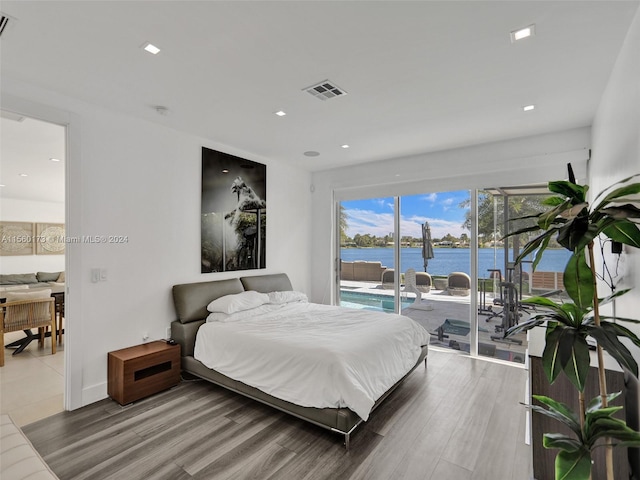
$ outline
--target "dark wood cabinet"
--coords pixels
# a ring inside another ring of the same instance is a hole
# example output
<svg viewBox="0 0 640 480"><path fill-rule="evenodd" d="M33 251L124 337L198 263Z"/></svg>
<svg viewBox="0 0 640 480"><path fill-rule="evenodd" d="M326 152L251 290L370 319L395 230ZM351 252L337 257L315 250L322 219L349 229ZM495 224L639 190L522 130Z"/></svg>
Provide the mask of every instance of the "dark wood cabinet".
<svg viewBox="0 0 640 480"><path fill-rule="evenodd" d="M127 404L177 385L180 380L180 345L169 345L164 341L155 341L107 353L108 355L108 395L122 405Z"/></svg>
<svg viewBox="0 0 640 480"><path fill-rule="evenodd" d="M538 480L546 480L555 478L554 465L557 450L545 449L542 444L544 433L560 433L571 434L570 429L562 424L536 412L532 412L532 437L534 478ZM577 392L575 388L563 374L550 386L543 369L541 357L530 357L531 391L533 395L544 395L569 405L577 412L579 408ZM611 393L620 391L624 392L611 405L623 405L625 387L624 376L622 372L606 370L607 391ZM618 447L614 450L614 470L616 479L629 479L628 449ZM604 454L605 448L597 448L593 456L594 464L592 470L592 479L606 479ZM597 368L591 367L587 380L585 395L587 402L599 394ZM617 416L624 420L624 412L618 412Z"/></svg>

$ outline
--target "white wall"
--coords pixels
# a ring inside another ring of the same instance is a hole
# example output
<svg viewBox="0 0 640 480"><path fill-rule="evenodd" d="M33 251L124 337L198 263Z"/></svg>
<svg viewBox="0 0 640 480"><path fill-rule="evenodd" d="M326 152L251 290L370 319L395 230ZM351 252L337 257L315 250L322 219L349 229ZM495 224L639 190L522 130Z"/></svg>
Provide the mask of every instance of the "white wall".
<svg viewBox="0 0 640 480"><path fill-rule="evenodd" d="M632 175L640 173L640 54L640 12L637 12L630 28L599 106L593 125L593 149L589 175L591 193L597 193L616 182ZM640 250L625 246L620 261L618 288L634 288L631 292L620 298L616 303L616 314L622 317L640 319L637 308L640 304ZM608 254L607 261L611 268L615 271L615 258ZM624 324L630 328L640 335L640 325ZM640 353L637 348L633 348L634 355L640 363ZM635 182L640 182L640 177L636 177Z"/></svg>
<svg viewBox="0 0 640 480"><path fill-rule="evenodd" d="M41 223L65 223L65 207L64 203L32 201L9 198L1 198L0 203L0 220L7 221ZM34 255L4 256L0 257L0 273L5 274L19 273L56 272L65 271L65 255Z"/></svg>
<svg viewBox="0 0 640 480"><path fill-rule="evenodd" d="M266 164L268 213L267 232L267 269L240 273L246 275L282 272L288 273L296 290L308 291L310 246L310 174L274 160L262 158L216 143L214 139L203 139L148 122L135 119L2 76L2 103L4 108L51 121L66 118L69 123L69 157L67 161L68 214L66 235L127 235L126 244L67 244L67 326L66 338L67 408L75 408L106 397L107 351L141 343L144 332L152 339L164 338L166 329L175 316L170 289L173 284L238 277L239 273L200 274L200 235L201 147L205 146ZM92 283L89 276L92 268L107 269L107 282Z"/></svg>
<svg viewBox="0 0 640 480"><path fill-rule="evenodd" d="M318 302L330 303L334 281L335 233L332 229L332 220L334 216L334 199L349 199L450 191L454 190L542 183L567 176L566 163L571 162L576 169L576 175L586 180L586 166L590 144L590 128L580 128L573 130L480 145L404 158L394 159L316 173L312 179L315 190L313 197L313 246L311 299Z"/></svg>

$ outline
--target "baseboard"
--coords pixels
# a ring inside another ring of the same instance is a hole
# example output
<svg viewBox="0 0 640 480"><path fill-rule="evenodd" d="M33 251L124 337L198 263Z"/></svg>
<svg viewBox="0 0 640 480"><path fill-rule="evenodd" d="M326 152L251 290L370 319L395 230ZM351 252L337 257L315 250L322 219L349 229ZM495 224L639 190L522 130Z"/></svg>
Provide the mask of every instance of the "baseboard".
<svg viewBox="0 0 640 480"><path fill-rule="evenodd" d="M108 397L107 390L107 382L103 382L83 389L82 392L82 406L88 405L104 399Z"/></svg>

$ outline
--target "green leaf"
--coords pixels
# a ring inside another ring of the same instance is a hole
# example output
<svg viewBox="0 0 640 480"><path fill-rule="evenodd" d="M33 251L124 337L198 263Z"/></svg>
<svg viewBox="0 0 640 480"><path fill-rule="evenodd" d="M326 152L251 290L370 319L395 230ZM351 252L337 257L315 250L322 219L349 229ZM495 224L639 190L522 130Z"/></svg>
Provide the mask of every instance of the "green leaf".
<svg viewBox="0 0 640 480"><path fill-rule="evenodd" d="M538 265L542 258L544 252L548 246L549 243L551 239L551 235L547 236L546 236L538 249L535 254L534 259L532 265L532 271L535 271Z"/></svg>
<svg viewBox="0 0 640 480"><path fill-rule="evenodd" d="M578 238L574 251L585 250L590 243L596 239L602 230L600 225L590 223L587 228L587 230L583 233L582 237Z"/></svg>
<svg viewBox="0 0 640 480"><path fill-rule="evenodd" d="M561 364L566 375L569 380L580 392L584 391L586 380L590 366L590 358L588 346L585 339L575 329L567 328L559 343L559 354Z"/></svg>
<svg viewBox="0 0 640 480"><path fill-rule="evenodd" d="M624 204L626 205L608 207L603 209L598 212L603 215L609 216L617 220L631 218L640 218L640 209L635 206L631 204Z"/></svg>
<svg viewBox="0 0 640 480"><path fill-rule="evenodd" d="M574 452L560 451L556 457L555 462L555 476L556 480L584 480L590 478L591 466L591 457L590 452L584 449Z"/></svg>
<svg viewBox="0 0 640 480"><path fill-rule="evenodd" d="M640 348L640 338L633 332L627 328L622 325L616 323L605 321L601 321L601 327L608 331L612 331L617 337L621 337L629 339L633 344ZM636 320L635 323L640 323Z"/></svg>
<svg viewBox="0 0 640 480"><path fill-rule="evenodd" d="M535 327L542 325L546 322L546 317L541 318L533 317L528 320L520 323L509 328L505 333L504 338L507 338L524 331L527 331Z"/></svg>
<svg viewBox="0 0 640 480"><path fill-rule="evenodd" d="M550 232L546 232L528 242L517 257L514 263L519 264L524 259L531 253L537 249L543 243L546 238L548 240L543 244L546 249L546 245L554 232L552 231Z"/></svg>
<svg viewBox="0 0 640 480"><path fill-rule="evenodd" d="M576 251L577 246L586 234L589 228L589 220L587 215L581 215L574 218L558 229L557 241L564 247L572 251Z"/></svg>
<svg viewBox="0 0 640 480"><path fill-rule="evenodd" d="M602 408L602 398L599 394L591 400L588 405L586 409L587 414L593 411L598 410ZM606 396L608 404L616 398L621 395L621 391L617 392L611 393Z"/></svg>
<svg viewBox="0 0 640 480"><path fill-rule="evenodd" d="M589 335L591 335L603 349L609 353L620 365L628 369L637 377L638 375L638 367L635 360L629 351L618 339L614 331L610 333L604 325L598 327L594 325L588 328Z"/></svg>
<svg viewBox="0 0 640 480"><path fill-rule="evenodd" d="M603 229L603 233L613 240L636 248L640 248L640 230L633 222L626 220L620 220L611 226Z"/></svg>
<svg viewBox="0 0 640 480"><path fill-rule="evenodd" d="M621 296L629 292L631 290L630 288L628 289L619 290L608 296L598 300L598 303L600 306L608 304L616 298Z"/></svg>
<svg viewBox="0 0 640 480"><path fill-rule="evenodd" d="M602 319L613 320L617 322L621 321L624 322L629 322L631 323L640 324L640 320L632 319L621 317L615 317L605 316L601 315L600 318Z"/></svg>
<svg viewBox="0 0 640 480"><path fill-rule="evenodd" d="M571 209L572 205L570 200L566 200L561 204L553 208L546 212L541 213L538 217L538 225L540 229L547 230L556 222L562 223L566 223L566 219L560 217L561 214L566 211Z"/></svg>
<svg viewBox="0 0 640 480"><path fill-rule="evenodd" d="M585 417L585 424L584 429L586 442L591 446L601 435L601 431L612 431L621 430L619 423L614 422L621 422L617 419L613 419L610 417L624 408L620 406L611 407L602 408L589 412Z"/></svg>
<svg viewBox="0 0 640 480"><path fill-rule="evenodd" d="M576 413L572 411L570 407L549 397L540 395L532 395L532 398L536 400L548 408L545 408L535 405L531 405L532 410L554 419L568 426L578 437L581 437L582 432L578 417Z"/></svg>
<svg viewBox="0 0 640 480"><path fill-rule="evenodd" d="M632 441L637 438L640 439L635 432L626 425L624 421L616 418L606 417L602 417L593 422L590 429L590 435L587 441L590 449L598 439L609 437L615 439L619 439L627 441ZM622 407L618 407L619 411Z"/></svg>
<svg viewBox="0 0 640 480"><path fill-rule="evenodd" d="M545 433L543 436L543 444L544 448L551 449L558 449L563 450L569 452L574 452L579 450L583 447L582 443L574 438L568 436L563 434L557 433Z"/></svg>
<svg viewBox="0 0 640 480"><path fill-rule="evenodd" d="M565 199L559 196L552 196L544 199L541 203L543 205L552 207L560 205L565 201Z"/></svg>
<svg viewBox="0 0 640 480"><path fill-rule="evenodd" d="M549 308L557 312L562 312L561 304L557 304L547 297L531 297L522 300L523 305L524 304L536 305L539 306Z"/></svg>
<svg viewBox="0 0 640 480"><path fill-rule="evenodd" d="M570 199L574 205L580 203L585 202L588 186L577 185L568 181L552 181L548 183L548 188L551 192L559 194Z"/></svg>
<svg viewBox="0 0 640 480"><path fill-rule="evenodd" d="M565 328L558 326L552 327L548 326L547 329L545 347L543 351L542 358L543 368L550 384L554 382L562 370L562 365L561 360L560 349L562 337L564 333Z"/></svg>
<svg viewBox="0 0 640 480"><path fill-rule="evenodd" d="M592 305L594 293L593 277L593 273L586 261L584 251L579 251L571 256L568 262L563 276L563 280L567 293L579 308L584 310Z"/></svg>
<svg viewBox="0 0 640 480"><path fill-rule="evenodd" d="M577 305L573 303L569 302L561 305L561 309L565 314L567 326L568 325L578 329L583 325L582 319L589 313L590 309L582 309Z"/></svg>
<svg viewBox="0 0 640 480"><path fill-rule="evenodd" d="M625 185L619 188L613 190L608 194L602 200L593 211L600 211L608 204L613 200L618 199L624 197L628 195L634 195L640 193L640 183L632 183L634 184ZM623 184L632 179L640 175L640 174L636 174L621 181L613 185L619 185ZM595 200L596 200L606 192L608 188L597 196Z"/></svg>
<svg viewBox="0 0 640 480"><path fill-rule="evenodd" d="M503 240L509 237L540 230L540 227L536 226L527 226L512 232L510 232L503 236L502 239ZM519 218L515 219L510 220L512 221L517 220L522 220Z"/></svg>

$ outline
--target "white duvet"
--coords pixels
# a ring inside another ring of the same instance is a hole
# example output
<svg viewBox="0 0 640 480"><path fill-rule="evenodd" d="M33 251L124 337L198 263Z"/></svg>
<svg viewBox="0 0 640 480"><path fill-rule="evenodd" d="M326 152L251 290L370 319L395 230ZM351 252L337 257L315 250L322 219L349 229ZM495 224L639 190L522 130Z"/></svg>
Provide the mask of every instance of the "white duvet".
<svg viewBox="0 0 640 480"><path fill-rule="evenodd" d="M279 304L268 304L229 315L212 314L208 322L199 327L195 345L195 358L208 367L278 398L301 406L322 408L348 407L366 421L376 400L411 369L418 360L422 346L429 344L429 334L425 329L410 318L398 315L302 302Z"/></svg>

